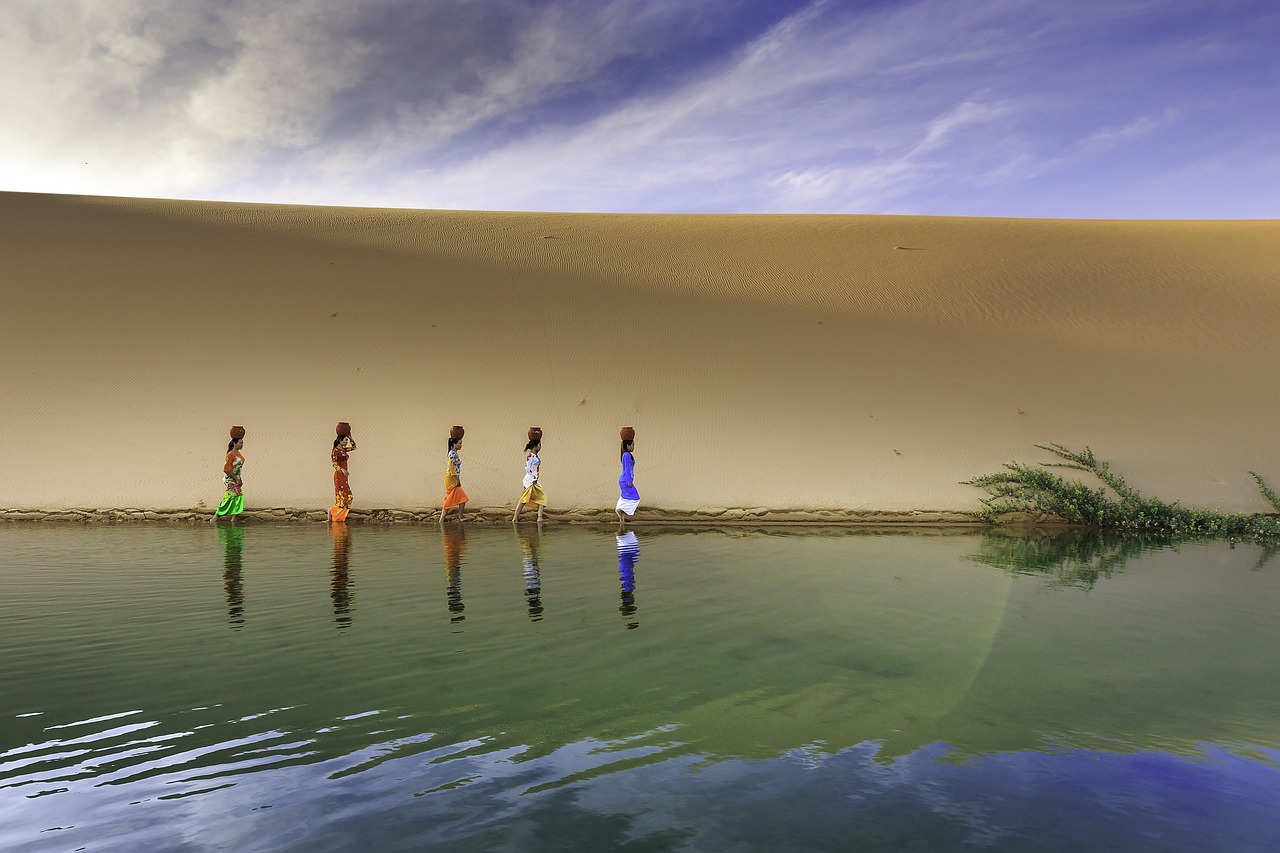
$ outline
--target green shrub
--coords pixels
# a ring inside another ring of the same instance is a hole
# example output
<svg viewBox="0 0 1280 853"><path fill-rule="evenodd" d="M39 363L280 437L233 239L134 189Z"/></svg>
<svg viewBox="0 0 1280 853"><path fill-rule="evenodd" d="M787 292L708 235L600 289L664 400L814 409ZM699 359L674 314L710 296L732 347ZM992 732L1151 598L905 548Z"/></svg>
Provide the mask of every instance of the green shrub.
<svg viewBox="0 0 1280 853"><path fill-rule="evenodd" d="M978 477L964 482L987 490L980 517L994 524L1009 512L1054 517L1072 524L1107 530L1160 532L1192 537L1224 537L1260 540L1280 538L1280 517L1260 514L1236 514L1189 508L1143 495L1128 485L1120 474L1111 470L1107 463L1098 461L1088 447L1078 454L1058 444L1035 445L1065 461L1035 467L1016 462L1007 464L1004 471ZM1081 481L1062 477L1048 468L1077 470L1093 475L1103 484L1093 489ZM1280 512L1280 499L1257 472L1250 472L1268 502Z"/></svg>

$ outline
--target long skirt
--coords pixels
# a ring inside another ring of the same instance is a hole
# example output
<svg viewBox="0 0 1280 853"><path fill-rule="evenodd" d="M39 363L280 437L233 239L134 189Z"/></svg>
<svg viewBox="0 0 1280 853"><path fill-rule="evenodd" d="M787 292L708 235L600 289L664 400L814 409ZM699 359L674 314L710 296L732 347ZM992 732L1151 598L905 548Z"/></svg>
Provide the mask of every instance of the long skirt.
<svg viewBox="0 0 1280 853"><path fill-rule="evenodd" d="M335 493L334 504L329 510L332 521L345 521L353 502L353 496L349 486L349 476L335 469L334 476L334 487Z"/></svg>
<svg viewBox="0 0 1280 853"><path fill-rule="evenodd" d="M540 484L535 482L524 490L519 501L523 504L535 504L545 506L547 505L547 498Z"/></svg>
<svg viewBox="0 0 1280 853"><path fill-rule="evenodd" d="M445 482L446 494L442 509L445 510L467 503L469 499L466 493L460 485L457 477L449 475L445 477Z"/></svg>
<svg viewBox="0 0 1280 853"><path fill-rule="evenodd" d="M241 490L230 486L226 491L216 511L216 516L229 516L241 514L244 510L244 498Z"/></svg>
<svg viewBox="0 0 1280 853"><path fill-rule="evenodd" d="M639 499L629 499L624 497L620 497L616 505L616 510L620 511L629 516L634 515L639 503Z"/></svg>

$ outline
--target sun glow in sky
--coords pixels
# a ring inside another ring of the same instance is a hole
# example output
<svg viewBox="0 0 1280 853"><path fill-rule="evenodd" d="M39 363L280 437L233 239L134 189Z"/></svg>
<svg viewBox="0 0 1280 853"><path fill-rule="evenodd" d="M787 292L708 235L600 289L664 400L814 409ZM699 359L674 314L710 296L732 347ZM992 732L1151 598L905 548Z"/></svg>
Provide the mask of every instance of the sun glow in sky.
<svg viewBox="0 0 1280 853"><path fill-rule="evenodd" d="M0 30L0 190L419 208L666 212L810 212L1114 218L1279 218L1280 207L1280 4L1269 0L696 0L5 0Z"/></svg>

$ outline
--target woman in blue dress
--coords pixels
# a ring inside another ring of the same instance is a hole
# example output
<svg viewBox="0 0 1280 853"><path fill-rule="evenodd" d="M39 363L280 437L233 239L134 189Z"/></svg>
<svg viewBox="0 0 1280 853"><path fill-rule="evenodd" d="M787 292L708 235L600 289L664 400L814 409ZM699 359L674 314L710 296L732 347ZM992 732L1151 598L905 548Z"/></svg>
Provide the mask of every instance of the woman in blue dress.
<svg viewBox="0 0 1280 853"><path fill-rule="evenodd" d="M640 496L634 484L634 470L635 462L633 453L635 441L633 437L622 439L620 453L622 470L618 480L620 491L620 497L615 507L619 520L619 530L625 529L626 517L633 516L639 504Z"/></svg>

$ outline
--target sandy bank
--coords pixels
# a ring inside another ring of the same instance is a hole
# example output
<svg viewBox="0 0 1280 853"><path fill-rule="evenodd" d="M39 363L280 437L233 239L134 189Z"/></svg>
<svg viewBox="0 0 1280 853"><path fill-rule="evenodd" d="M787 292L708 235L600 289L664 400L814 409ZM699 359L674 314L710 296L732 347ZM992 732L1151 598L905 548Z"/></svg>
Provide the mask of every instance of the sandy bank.
<svg viewBox="0 0 1280 853"><path fill-rule="evenodd" d="M475 507L509 507L519 491L525 428L544 427L544 484L556 511L610 509L616 496L618 426L638 428L637 483L646 505L687 513L719 506L814 511L962 512L977 509L979 492L959 482L1013 459L1043 459L1033 443L1089 444L1141 489L1190 504L1242 511L1266 510L1246 471L1280 480L1274 366L1280 363L1280 222L1108 222L848 216L686 216L407 211L135 200L0 193L6 353L0 388L6 416L5 508L192 508L217 504L227 427L247 425L246 497L250 506L320 509L330 502L332 424L350 420L360 445L350 464L356 506L425 513L440 501L447 427L467 425L464 483Z"/></svg>
<svg viewBox="0 0 1280 853"><path fill-rule="evenodd" d="M970 513L917 511L905 512L816 510L812 511L712 508L694 511L677 511L648 507L643 515L629 525L653 532L669 528L751 528L798 527L856 529L865 531L933 528L955 530L985 527ZM211 522L211 513L189 509L158 510L135 508L0 509L0 522L82 523L87 524L172 523L198 524ZM220 524L290 524L327 523L326 511L283 507L271 508L248 508L233 520L223 519ZM347 520L350 525L439 524L440 510L404 510L392 508L353 509ZM617 525L615 513L610 509L583 509L575 510L549 510L545 515L546 525ZM466 526L511 526L511 512L505 508L485 508L467 513ZM520 529L532 529L537 526L528 516L521 522ZM460 524L452 514L447 524L451 529Z"/></svg>

